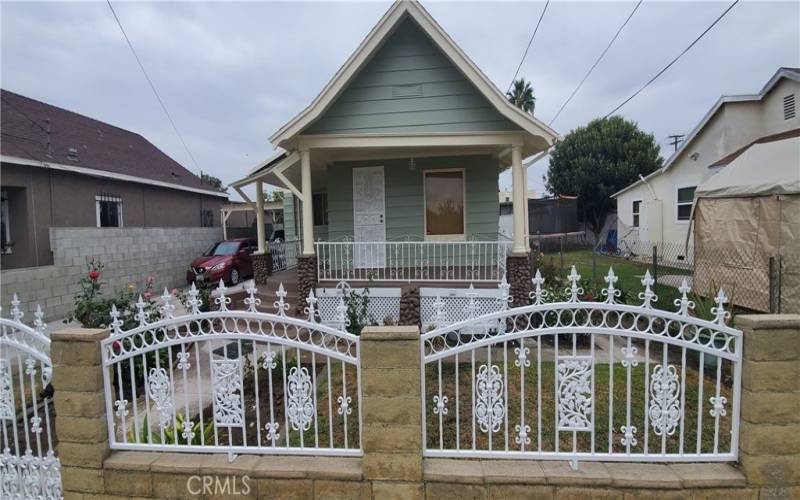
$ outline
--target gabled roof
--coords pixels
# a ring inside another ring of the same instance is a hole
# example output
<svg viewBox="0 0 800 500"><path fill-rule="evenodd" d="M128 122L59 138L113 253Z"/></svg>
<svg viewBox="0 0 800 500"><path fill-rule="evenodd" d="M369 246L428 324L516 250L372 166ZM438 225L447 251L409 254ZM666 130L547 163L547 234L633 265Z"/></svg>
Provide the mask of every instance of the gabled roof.
<svg viewBox="0 0 800 500"><path fill-rule="evenodd" d="M731 95L722 95L695 127L687 136L680 146L667 160L661 168L644 177L645 182L646 181L665 172L670 169L703 129L723 106L728 103L761 101L781 79L786 78L800 83L800 68L781 67L776 72L757 94ZM613 198L644 182L640 179L622 189L610 196Z"/></svg>
<svg viewBox="0 0 800 500"><path fill-rule="evenodd" d="M0 117L0 150L3 160L33 166L50 167L84 173L97 172L106 177L113 177L159 185L163 187L200 192L218 196L228 196L202 182L199 177L182 166L139 134L99 121L77 113L2 89L0 93L2 103Z"/></svg>
<svg viewBox="0 0 800 500"><path fill-rule="evenodd" d="M322 115L370 59L398 24L407 18L413 19L420 28L448 57L452 62L464 75L489 101L502 115L528 133L543 137L551 144L560 137L558 133L537 119L510 103L505 96L477 66L468 57L420 4L417 0L398 0L390 8L309 106L302 111L272 135L270 140L274 147L286 147L288 142Z"/></svg>

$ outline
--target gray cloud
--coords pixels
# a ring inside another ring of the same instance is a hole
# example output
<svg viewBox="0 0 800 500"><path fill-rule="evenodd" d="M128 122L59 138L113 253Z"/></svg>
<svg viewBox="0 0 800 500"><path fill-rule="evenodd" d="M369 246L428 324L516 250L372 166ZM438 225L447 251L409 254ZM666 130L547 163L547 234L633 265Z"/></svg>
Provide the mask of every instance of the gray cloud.
<svg viewBox="0 0 800 500"><path fill-rule="evenodd" d="M273 151L266 138L312 100L389 6L390 2L243 3L115 3L115 9L201 168L230 183ZM0 80L3 87L140 133L190 169L197 170L159 108L104 3L3 3L0 7L2 18L2 60ZM757 92L778 66L800 66L800 2L743 2L662 78L619 112L656 136L668 156L667 134L689 131L721 94ZM607 56L553 126L563 134L612 109L682 49L728 5L721 2L647 2L643 4ZM520 75L532 80L537 96L536 116L548 123L632 8L632 2L552 2ZM544 3L496 3L425 2L426 8L503 91L508 85ZM545 159L529 170L530 187L541 190ZM502 175L501 186L511 185L507 174Z"/></svg>

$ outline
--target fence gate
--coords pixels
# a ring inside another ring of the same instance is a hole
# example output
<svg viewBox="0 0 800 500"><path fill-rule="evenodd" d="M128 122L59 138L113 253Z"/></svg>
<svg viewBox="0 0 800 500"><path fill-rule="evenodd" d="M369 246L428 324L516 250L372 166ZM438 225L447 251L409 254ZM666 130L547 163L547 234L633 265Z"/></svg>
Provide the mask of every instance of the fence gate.
<svg viewBox="0 0 800 500"><path fill-rule="evenodd" d="M50 355L50 340L44 333L43 314L39 306L34 314L33 328L21 322L23 314L19 308L20 301L14 294L10 318L0 317L0 417L2 449L0 456L0 499L61 499L62 495L60 464L54 450L56 442L52 396L52 365Z"/></svg>

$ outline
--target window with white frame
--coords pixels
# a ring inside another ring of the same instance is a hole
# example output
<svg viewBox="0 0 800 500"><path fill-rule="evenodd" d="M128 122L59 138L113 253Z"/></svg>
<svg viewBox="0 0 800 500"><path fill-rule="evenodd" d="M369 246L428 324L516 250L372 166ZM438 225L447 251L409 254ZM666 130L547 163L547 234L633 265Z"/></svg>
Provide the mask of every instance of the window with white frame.
<svg viewBox="0 0 800 500"><path fill-rule="evenodd" d="M9 206L8 192L4 190L0 192L0 237L2 241L0 245L0 253L7 254L11 254L11 233L10 229Z"/></svg>
<svg viewBox="0 0 800 500"><path fill-rule="evenodd" d="M435 237L456 237L465 235L465 183L463 170L433 170L424 172L425 231L425 235Z"/></svg>
<svg viewBox="0 0 800 500"><path fill-rule="evenodd" d="M96 196L96 215L97 227L123 227L123 223L122 198L115 195L102 194Z"/></svg>
<svg viewBox="0 0 800 500"><path fill-rule="evenodd" d="M677 221L690 221L692 205L696 188L696 186L678 188L677 193Z"/></svg>
<svg viewBox="0 0 800 500"><path fill-rule="evenodd" d="M632 213L633 217L632 218L633 221L631 226L639 228L640 224L640 216L641 200L637 200L632 202Z"/></svg>

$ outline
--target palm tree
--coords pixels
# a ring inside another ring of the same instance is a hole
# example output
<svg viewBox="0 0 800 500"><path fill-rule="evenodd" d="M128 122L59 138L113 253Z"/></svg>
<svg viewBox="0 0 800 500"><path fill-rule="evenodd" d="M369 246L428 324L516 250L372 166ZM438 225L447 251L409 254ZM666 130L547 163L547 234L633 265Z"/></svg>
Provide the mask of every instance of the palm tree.
<svg viewBox="0 0 800 500"><path fill-rule="evenodd" d="M513 82L512 89L505 94L510 102L524 111L533 115L536 101L533 89L530 83L523 78L519 78Z"/></svg>

